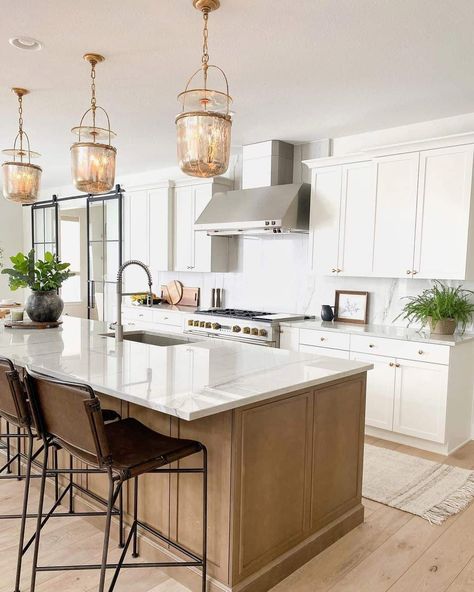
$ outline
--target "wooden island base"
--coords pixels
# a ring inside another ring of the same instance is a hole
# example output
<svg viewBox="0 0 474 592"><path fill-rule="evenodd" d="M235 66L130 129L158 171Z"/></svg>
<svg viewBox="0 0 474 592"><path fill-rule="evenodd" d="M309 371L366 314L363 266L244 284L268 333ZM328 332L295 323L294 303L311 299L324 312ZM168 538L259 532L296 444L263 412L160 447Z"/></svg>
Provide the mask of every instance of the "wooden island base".
<svg viewBox="0 0 474 592"><path fill-rule="evenodd" d="M132 415L152 428L171 435L200 440L209 448L209 524L208 531L209 591L260 592L268 590L363 521L364 512L361 500L366 373L360 373L350 378L334 381L313 389L293 392L251 405L189 422L101 395L103 406L117 409L124 417ZM147 475L140 480L139 518L195 552L201 553L201 475L178 475ZM188 568L169 568L166 573L194 591L200 591L199 571ZM176 556L143 536L139 548L145 558L160 560ZM106 493L106 480L100 475L82 476L81 484L103 497ZM133 489L125 490L124 503L128 513L133 509ZM185 459L184 466L198 466L200 457Z"/></svg>

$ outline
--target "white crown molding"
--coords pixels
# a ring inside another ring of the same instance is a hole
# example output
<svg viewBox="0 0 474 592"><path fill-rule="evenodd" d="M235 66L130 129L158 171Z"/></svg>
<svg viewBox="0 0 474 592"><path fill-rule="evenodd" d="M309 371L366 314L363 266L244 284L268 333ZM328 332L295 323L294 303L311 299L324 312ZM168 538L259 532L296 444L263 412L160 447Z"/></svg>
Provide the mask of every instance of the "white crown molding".
<svg viewBox="0 0 474 592"><path fill-rule="evenodd" d="M474 131L465 133L419 140L387 145L380 145L364 149L358 153L307 160L302 162L310 169L319 168L373 160L385 156L428 150L449 147L474 144Z"/></svg>

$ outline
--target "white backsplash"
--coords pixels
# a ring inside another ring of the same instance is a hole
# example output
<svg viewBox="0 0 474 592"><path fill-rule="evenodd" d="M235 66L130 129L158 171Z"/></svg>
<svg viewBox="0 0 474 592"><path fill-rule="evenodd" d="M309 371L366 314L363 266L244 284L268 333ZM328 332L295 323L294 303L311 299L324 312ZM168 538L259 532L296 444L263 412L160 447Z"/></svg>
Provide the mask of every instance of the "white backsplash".
<svg viewBox="0 0 474 592"><path fill-rule="evenodd" d="M235 271L227 273L201 273L153 272L155 285L175 279L180 280L184 285L201 288L201 307L210 307L212 288L224 288L224 306L234 308L244 308L274 312L303 313L319 317L321 304L334 304L335 290L341 289L369 291L369 322L377 324L394 324L405 327L407 322L402 319L395 320L404 305L403 297L415 295L431 285L429 280L412 279L331 277L312 273L308 271L308 236L292 236L265 239L243 238L233 238L232 258ZM464 287L474 290L474 282L463 282ZM457 285L461 282L450 281L449 285ZM474 330L472 325L467 330Z"/></svg>

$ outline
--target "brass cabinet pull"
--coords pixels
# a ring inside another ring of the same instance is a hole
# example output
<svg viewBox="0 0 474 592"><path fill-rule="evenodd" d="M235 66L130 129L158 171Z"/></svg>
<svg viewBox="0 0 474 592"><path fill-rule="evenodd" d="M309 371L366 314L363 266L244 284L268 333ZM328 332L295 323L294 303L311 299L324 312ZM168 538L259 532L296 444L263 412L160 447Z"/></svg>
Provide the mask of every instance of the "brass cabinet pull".
<svg viewBox="0 0 474 592"><path fill-rule="evenodd" d="M389 365L390 367L394 367L396 365L392 362L390 362Z"/></svg>
<svg viewBox="0 0 474 592"><path fill-rule="evenodd" d="M336 273L337 271L336 267L335 269L334 267L332 270L332 273Z"/></svg>
<svg viewBox="0 0 474 592"><path fill-rule="evenodd" d="M337 273L339 273L344 270L340 269L337 269L337 271L336 269Z"/></svg>
<svg viewBox="0 0 474 592"><path fill-rule="evenodd" d="M369 348L373 348L376 346L373 344L369 344Z"/></svg>
<svg viewBox="0 0 474 592"><path fill-rule="evenodd" d="M419 272L415 270L412 270L412 274L415 275Z"/></svg>
<svg viewBox="0 0 474 592"><path fill-rule="evenodd" d="M399 362L398 364L397 362L395 365L396 368L399 368L400 366Z"/></svg>
<svg viewBox="0 0 474 592"><path fill-rule="evenodd" d="M322 342L326 340L326 338L324 337L320 337L320 341L322 341Z"/></svg>
<svg viewBox="0 0 474 592"><path fill-rule="evenodd" d="M411 275L412 274L412 270L407 269L406 272L407 275Z"/></svg>
<svg viewBox="0 0 474 592"><path fill-rule="evenodd" d="M424 351L422 350L418 350L418 354L421 355L425 354L424 353Z"/></svg>

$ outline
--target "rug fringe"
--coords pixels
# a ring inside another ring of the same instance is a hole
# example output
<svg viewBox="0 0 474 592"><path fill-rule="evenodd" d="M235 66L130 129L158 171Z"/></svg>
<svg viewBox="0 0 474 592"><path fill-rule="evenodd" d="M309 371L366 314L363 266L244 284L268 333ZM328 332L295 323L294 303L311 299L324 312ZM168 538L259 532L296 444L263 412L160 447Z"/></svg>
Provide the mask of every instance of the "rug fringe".
<svg viewBox="0 0 474 592"><path fill-rule="evenodd" d="M446 499L423 514L423 518L427 519L432 524L441 525L447 518L460 512L466 509L469 504L474 500L474 473L471 473L465 484L459 489L454 492Z"/></svg>

